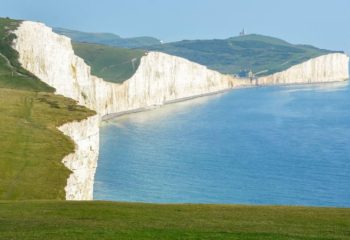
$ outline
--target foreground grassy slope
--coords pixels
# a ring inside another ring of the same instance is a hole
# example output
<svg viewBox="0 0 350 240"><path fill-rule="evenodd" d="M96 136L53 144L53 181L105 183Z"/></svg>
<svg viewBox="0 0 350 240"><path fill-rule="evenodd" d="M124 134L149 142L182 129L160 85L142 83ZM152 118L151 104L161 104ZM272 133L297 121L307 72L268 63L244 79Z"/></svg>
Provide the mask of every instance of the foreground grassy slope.
<svg viewBox="0 0 350 240"><path fill-rule="evenodd" d="M61 162L62 158L74 150L74 143L67 137L58 131L56 127L70 121L83 119L94 114L94 112L77 105L75 101L53 94L54 89L45 84L22 68L17 60L17 53L10 46L12 40L15 36L9 32L17 27L19 21L0 18L0 119L0 199L65 199L64 188L66 184L66 180L70 173Z"/></svg>
<svg viewBox="0 0 350 240"><path fill-rule="evenodd" d="M90 33L73 30L66 29L62 28L54 28L53 31L59 34L64 35L70 38L76 42L81 42L101 44L115 47L130 48L135 48L148 46L160 44L160 40L152 37L144 37L124 38L112 33Z"/></svg>
<svg viewBox="0 0 350 240"><path fill-rule="evenodd" d="M140 59L146 52L142 50L137 50L118 48L107 46L94 44L82 43L73 43L73 47L75 54L83 58L86 63L91 66L91 70L93 75L97 76L104 79L104 80L116 83L121 83L126 80L130 78L136 71L140 63Z"/></svg>
<svg viewBox="0 0 350 240"><path fill-rule="evenodd" d="M350 209L305 208L301 207L266 207L223 205L163 205L103 202L0 202L0 239L89 239L245 239L249 240L268 239L292 239L296 240L317 239L350 239Z"/></svg>
<svg viewBox="0 0 350 240"><path fill-rule="evenodd" d="M292 66L300 63L312 58L329 53L331 51L320 49L306 45L294 45L279 39L255 34L245 36L235 37L223 40L187 40L148 47L147 50L159 51L186 58L192 61L196 62L223 73L234 74L246 69L252 69L254 73L259 73L259 75L267 75L284 70Z"/></svg>
<svg viewBox="0 0 350 240"><path fill-rule="evenodd" d="M70 172L61 162L63 157L74 150L74 143L67 137L62 134L56 127L70 121L83 119L92 114L92 112L78 105L72 100L49 93L24 91L0 88L0 147L1 151L0 158L0 199L64 199L65 195L64 188Z"/></svg>

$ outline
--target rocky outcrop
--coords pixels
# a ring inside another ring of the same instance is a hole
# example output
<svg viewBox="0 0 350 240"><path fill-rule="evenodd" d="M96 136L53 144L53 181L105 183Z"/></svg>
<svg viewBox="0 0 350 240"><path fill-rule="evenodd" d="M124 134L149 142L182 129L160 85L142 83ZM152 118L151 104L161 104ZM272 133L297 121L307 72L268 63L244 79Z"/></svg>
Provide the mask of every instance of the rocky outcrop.
<svg viewBox="0 0 350 240"><path fill-rule="evenodd" d="M349 62L349 58L347 55L340 53L333 53L311 59L303 63L294 66L284 71L280 72L264 77L258 78L258 85L273 85L294 84L317 83L348 80L349 76L349 71L348 67Z"/></svg>
<svg viewBox="0 0 350 240"><path fill-rule="evenodd" d="M134 75L122 84L116 84L107 82L100 78L91 75L90 68L82 59L75 55L69 38L55 34L51 29L40 23L24 21L15 32L17 36L12 46L19 52L19 61L23 67L38 77L43 81L56 89L56 93L77 100L78 103L96 111L99 115L80 122L69 123L60 127L60 130L72 138L76 144L76 152L67 156L62 160L68 168L73 172L67 181L66 192L67 199L75 200L92 199L93 179L97 163L98 151L98 135L99 119L104 115L139 109L162 104L176 100L213 93L232 88L255 85L254 81L238 79L208 69L204 66L189 61L185 59L157 52L151 52L142 58L139 67ZM328 54L305 62L280 73L258 79L258 83L262 85L304 83L345 80L348 76L348 57L343 54Z"/></svg>

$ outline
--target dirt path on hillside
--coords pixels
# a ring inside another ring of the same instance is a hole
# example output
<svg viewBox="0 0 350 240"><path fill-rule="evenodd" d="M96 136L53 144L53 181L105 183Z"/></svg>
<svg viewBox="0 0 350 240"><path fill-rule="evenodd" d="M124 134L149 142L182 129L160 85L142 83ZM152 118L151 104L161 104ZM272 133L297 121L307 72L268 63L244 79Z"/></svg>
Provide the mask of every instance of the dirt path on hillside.
<svg viewBox="0 0 350 240"><path fill-rule="evenodd" d="M27 75L22 74L18 72L17 71L15 67L14 67L6 56L1 53L0 52L0 56L5 60L6 66L10 68L12 71L13 72L17 75L25 77Z"/></svg>

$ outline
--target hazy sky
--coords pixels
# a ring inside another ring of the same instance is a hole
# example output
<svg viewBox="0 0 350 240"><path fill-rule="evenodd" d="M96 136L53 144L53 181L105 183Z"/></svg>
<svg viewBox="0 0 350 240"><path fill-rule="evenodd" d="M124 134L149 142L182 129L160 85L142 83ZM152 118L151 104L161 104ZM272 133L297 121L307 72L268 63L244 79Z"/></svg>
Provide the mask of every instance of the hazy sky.
<svg viewBox="0 0 350 240"><path fill-rule="evenodd" d="M244 27L248 33L258 33L278 37L293 43L300 43L311 44L323 48L343 50L350 54L350 0L203 0L100 0L96 1L90 0L0 0L0 16L41 21L50 26L61 27L93 32L113 32L124 37L135 36L153 36L165 41L172 41L184 39L201 39L224 38L237 35L240 30Z"/></svg>

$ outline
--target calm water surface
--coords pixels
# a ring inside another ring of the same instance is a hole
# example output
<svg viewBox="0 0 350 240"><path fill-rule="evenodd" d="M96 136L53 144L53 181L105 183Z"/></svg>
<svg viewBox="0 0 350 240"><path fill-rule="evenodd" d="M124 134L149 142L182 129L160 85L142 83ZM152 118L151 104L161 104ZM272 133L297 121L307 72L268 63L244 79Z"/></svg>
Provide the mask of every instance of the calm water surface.
<svg viewBox="0 0 350 240"><path fill-rule="evenodd" d="M101 148L96 177L94 195L95 199L126 201L173 203L183 202L198 203L233 203L331 206L350 206L350 87L347 83L321 85L241 89L222 94L170 105L150 111L124 116L105 123L101 129Z"/></svg>

